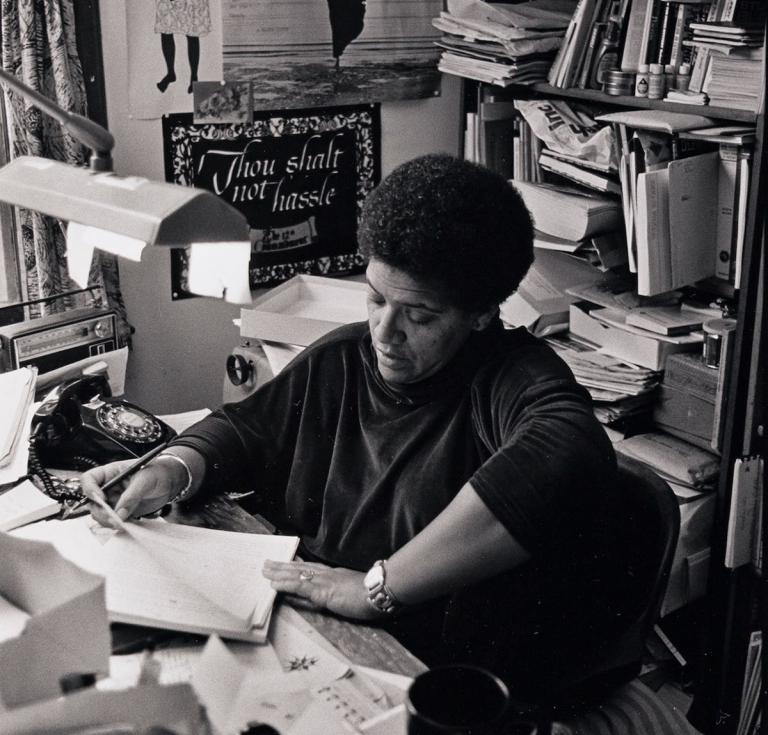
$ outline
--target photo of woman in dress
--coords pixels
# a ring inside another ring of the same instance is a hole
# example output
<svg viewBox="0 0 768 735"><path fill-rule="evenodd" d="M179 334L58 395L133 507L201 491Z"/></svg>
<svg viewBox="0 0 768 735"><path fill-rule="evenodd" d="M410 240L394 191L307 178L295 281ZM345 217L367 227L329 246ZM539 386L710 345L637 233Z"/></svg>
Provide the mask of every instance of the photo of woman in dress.
<svg viewBox="0 0 768 735"><path fill-rule="evenodd" d="M198 71L200 59L200 37L210 33L211 23L209 0L156 0L155 32L160 34L162 52L166 67L166 74L156 85L160 92L164 93L170 84L176 81L175 60L176 47L174 34L182 34L186 36L190 77L187 92L192 94L194 82L198 80Z"/></svg>

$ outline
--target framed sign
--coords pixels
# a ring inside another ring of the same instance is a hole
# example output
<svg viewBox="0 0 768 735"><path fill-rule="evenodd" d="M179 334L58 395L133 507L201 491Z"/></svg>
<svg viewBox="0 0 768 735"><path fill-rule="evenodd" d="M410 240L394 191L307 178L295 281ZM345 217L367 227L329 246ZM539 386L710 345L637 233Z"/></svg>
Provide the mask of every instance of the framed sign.
<svg viewBox="0 0 768 735"><path fill-rule="evenodd" d="M357 225L364 199L380 180L380 110L378 105L257 113L251 123L194 123L191 114L170 115L163 118L166 181L208 189L244 213L250 228L251 254L248 277L252 289L274 286L298 274L330 275L360 271L365 263L357 248ZM188 254L186 249L172 250L172 295L174 299L192 296L187 287Z"/></svg>

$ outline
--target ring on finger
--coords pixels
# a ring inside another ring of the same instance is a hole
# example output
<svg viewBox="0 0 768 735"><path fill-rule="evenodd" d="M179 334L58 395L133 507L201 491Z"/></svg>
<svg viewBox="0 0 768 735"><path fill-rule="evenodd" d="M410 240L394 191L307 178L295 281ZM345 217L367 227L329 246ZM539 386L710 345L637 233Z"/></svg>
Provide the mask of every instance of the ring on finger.
<svg viewBox="0 0 768 735"><path fill-rule="evenodd" d="M308 581L312 580L315 575L315 572L311 570L301 570L299 574L299 579L302 581Z"/></svg>

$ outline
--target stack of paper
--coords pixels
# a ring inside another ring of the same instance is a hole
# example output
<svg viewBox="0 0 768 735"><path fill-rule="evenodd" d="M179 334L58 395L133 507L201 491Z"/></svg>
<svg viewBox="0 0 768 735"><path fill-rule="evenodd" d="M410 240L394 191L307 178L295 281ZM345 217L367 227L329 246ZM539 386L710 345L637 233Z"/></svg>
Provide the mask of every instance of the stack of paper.
<svg viewBox="0 0 768 735"><path fill-rule="evenodd" d="M0 413L0 470L7 469L7 472L0 472L0 483L13 482L26 473L26 441L29 429L28 413L33 401L36 385L37 367L26 367L0 374L0 394L3 398L3 409ZM15 476L8 476L15 473L20 458L23 459L23 472Z"/></svg>
<svg viewBox="0 0 768 735"><path fill-rule="evenodd" d="M560 45L576 3L565 0L557 6L552 3L533 0L515 5L485 3L481 0L448 0L447 11L433 20L433 25L445 33L438 45L444 49L439 65L441 71L502 86L514 83L528 84L545 80L555 52Z"/></svg>
<svg viewBox="0 0 768 735"><path fill-rule="evenodd" d="M41 522L16 530L15 535L51 542L62 555L89 571L103 575L107 582L107 605L111 620L203 634L218 633L225 637L255 642L265 641L275 593L261 571L265 559L288 561L293 557L298 544L297 537L271 536L206 529L157 521L145 521L124 524L126 531L118 532L98 526L89 515L74 520Z"/></svg>
<svg viewBox="0 0 768 735"><path fill-rule="evenodd" d="M0 494L0 531L8 531L57 513L60 508L59 502L51 498L42 492L28 479L18 485Z"/></svg>

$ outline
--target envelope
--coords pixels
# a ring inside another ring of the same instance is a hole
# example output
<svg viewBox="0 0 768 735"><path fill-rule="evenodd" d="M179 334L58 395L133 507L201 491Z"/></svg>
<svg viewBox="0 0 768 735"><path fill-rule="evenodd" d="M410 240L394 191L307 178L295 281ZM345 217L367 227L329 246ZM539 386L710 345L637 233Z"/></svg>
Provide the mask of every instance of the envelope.
<svg viewBox="0 0 768 735"><path fill-rule="evenodd" d="M108 673L111 641L105 598L105 583L102 577L89 573L63 558L51 544L0 533L0 598L29 616L21 632L0 642L0 711L60 695L60 677L67 674L90 673L95 674Z"/></svg>

